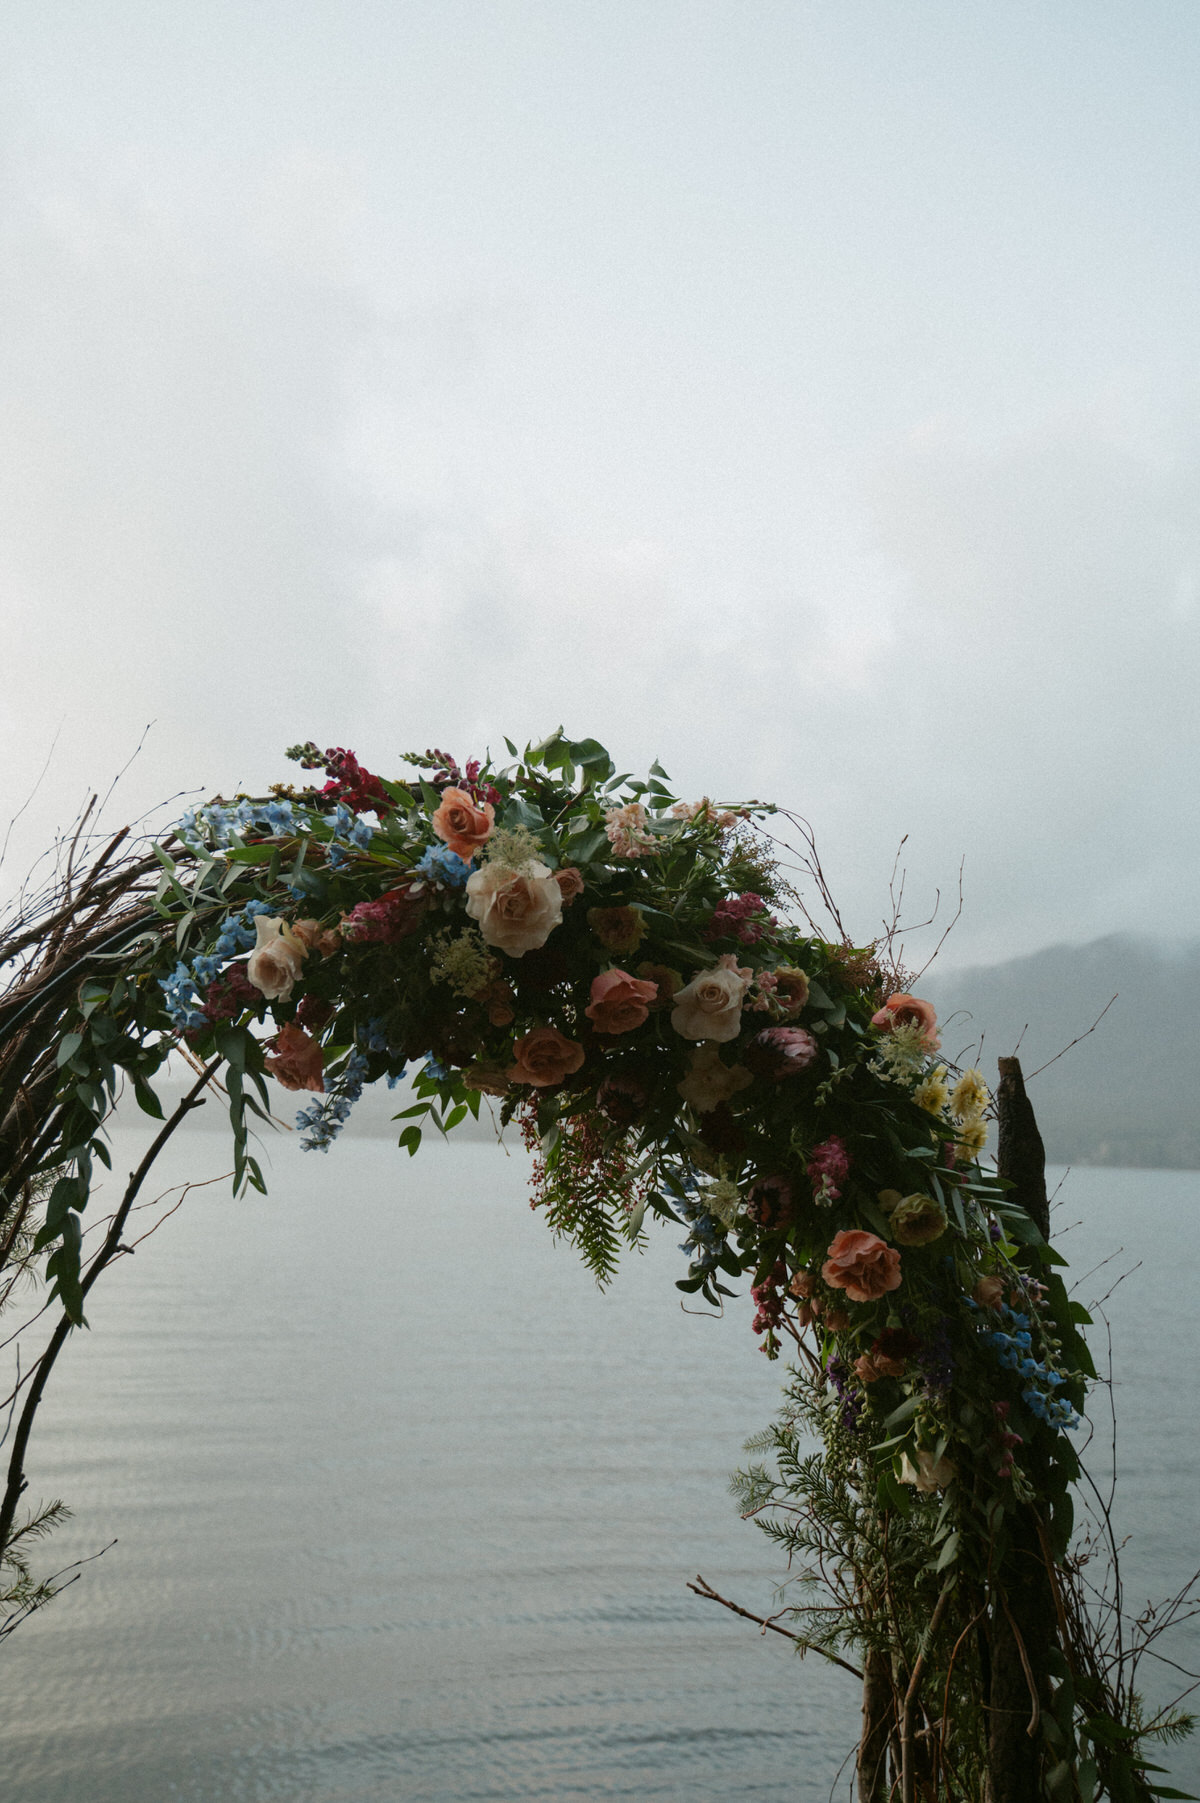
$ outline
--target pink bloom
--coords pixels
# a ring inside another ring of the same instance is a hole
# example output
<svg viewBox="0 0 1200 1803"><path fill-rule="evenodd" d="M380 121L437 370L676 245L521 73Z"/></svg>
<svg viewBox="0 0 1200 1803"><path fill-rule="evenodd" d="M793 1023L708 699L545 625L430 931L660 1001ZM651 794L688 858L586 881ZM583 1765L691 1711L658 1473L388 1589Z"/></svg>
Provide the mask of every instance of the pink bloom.
<svg viewBox="0 0 1200 1803"><path fill-rule="evenodd" d="M792 1204L792 1188L786 1177L782 1175L774 1175L758 1179L749 1190L746 1203L746 1213L749 1219L768 1230L785 1225L790 1215Z"/></svg>
<svg viewBox="0 0 1200 1803"><path fill-rule="evenodd" d="M583 878L578 868L569 866L560 868L554 872L554 879L558 885L564 906L569 905L572 900L584 890Z"/></svg>
<svg viewBox="0 0 1200 1803"><path fill-rule="evenodd" d="M779 1080L800 1074L814 1062L819 1052L818 1041L803 1028L774 1027L758 1033L744 1052L746 1065L757 1074Z"/></svg>
<svg viewBox="0 0 1200 1803"><path fill-rule="evenodd" d="M350 913L342 917L341 929L344 936L356 943L394 943L417 930L431 897L423 886L410 880L374 900L357 904Z"/></svg>
<svg viewBox="0 0 1200 1803"><path fill-rule="evenodd" d="M597 1033L618 1034L627 1032L643 1024L648 1017L648 1005L657 996L657 985L635 978L620 969L612 969L596 977L591 984L590 1002L585 1012Z"/></svg>
<svg viewBox="0 0 1200 1803"><path fill-rule="evenodd" d="M843 1141L835 1135L815 1146L812 1151L806 1168L806 1173L822 1201L832 1201L838 1198L850 1168L850 1158Z"/></svg>

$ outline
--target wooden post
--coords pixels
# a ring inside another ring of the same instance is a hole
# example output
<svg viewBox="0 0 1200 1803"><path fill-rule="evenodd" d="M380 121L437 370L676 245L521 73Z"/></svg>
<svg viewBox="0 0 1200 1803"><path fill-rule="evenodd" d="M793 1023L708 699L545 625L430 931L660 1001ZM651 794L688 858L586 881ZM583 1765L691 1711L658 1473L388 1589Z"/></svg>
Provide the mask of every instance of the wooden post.
<svg viewBox="0 0 1200 1803"><path fill-rule="evenodd" d="M895 1727L895 1705L890 1662L886 1654L873 1648L868 1650L864 1664L862 1703L862 1725L857 1760L857 1783L858 1803L886 1803L890 1789L888 1775L888 1753Z"/></svg>
<svg viewBox="0 0 1200 1803"><path fill-rule="evenodd" d="M986 1803L1033 1803L1042 1795L1043 1741L1038 1727L1050 1704L1046 1653L1059 1642L1051 1578L1046 1568L1037 1510L1034 1505L1012 1518L1007 1556L996 1574L995 1596L987 1631L988 1651L989 1766ZM1025 1209L1045 1239L1050 1235L1044 1147L1016 1057L999 1059L997 1173L1013 1185L1009 1197Z"/></svg>

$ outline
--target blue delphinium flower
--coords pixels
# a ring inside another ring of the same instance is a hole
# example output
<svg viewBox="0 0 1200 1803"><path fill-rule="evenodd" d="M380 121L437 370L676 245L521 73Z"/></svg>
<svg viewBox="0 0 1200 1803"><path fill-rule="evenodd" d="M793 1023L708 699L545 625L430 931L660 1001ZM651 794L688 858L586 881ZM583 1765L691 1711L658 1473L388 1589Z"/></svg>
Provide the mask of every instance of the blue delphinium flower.
<svg viewBox="0 0 1200 1803"><path fill-rule="evenodd" d="M179 962L171 976L159 979L159 985L163 992L165 1008L173 1024L180 1031L208 1026L208 1019L199 1006L201 999L191 973L185 963Z"/></svg>
<svg viewBox="0 0 1200 1803"><path fill-rule="evenodd" d="M416 867L417 873L435 885L457 888L463 888L474 867L472 863L465 862L446 845L438 845L428 849Z"/></svg>
<svg viewBox="0 0 1200 1803"><path fill-rule="evenodd" d="M300 1141L302 1149L327 1151L349 1117L353 1106L361 1095L368 1066L366 1058L356 1050L351 1052L345 1069L337 1079L330 1093L296 1115L296 1124L304 1136Z"/></svg>

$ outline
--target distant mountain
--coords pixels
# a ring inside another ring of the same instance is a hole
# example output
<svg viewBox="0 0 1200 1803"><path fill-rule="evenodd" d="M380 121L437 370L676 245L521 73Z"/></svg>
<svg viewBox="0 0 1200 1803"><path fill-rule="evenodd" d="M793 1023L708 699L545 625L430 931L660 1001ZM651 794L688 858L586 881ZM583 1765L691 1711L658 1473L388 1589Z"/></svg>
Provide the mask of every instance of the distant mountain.
<svg viewBox="0 0 1200 1803"><path fill-rule="evenodd" d="M1026 1078L1090 1027L1115 993L1117 998L1095 1031L1032 1080L1029 1089L1051 1162L1135 1167L1200 1168L1200 941L1172 951L1129 936L1113 936L1081 946L1056 946L996 965L928 975L917 987L938 1009L945 1051L960 1061L980 1062L994 1086L997 1058L1016 1048ZM982 1060L970 1050L983 1034Z"/></svg>

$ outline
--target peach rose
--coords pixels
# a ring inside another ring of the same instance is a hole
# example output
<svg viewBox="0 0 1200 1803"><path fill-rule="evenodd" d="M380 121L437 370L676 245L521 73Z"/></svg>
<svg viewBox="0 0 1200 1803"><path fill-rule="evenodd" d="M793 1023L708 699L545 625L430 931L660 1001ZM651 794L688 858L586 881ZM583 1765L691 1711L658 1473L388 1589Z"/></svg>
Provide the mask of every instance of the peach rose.
<svg viewBox="0 0 1200 1803"><path fill-rule="evenodd" d="M515 1063L506 1072L509 1081L539 1087L548 1087L556 1084L581 1067L584 1061L584 1051L581 1045L568 1039L555 1028L547 1026L536 1028L514 1044Z"/></svg>
<svg viewBox="0 0 1200 1803"><path fill-rule="evenodd" d="M544 864L533 860L520 872L494 862L471 874L467 881L466 913L479 924L484 941L515 958L544 945L552 930L562 922L562 896L555 878Z"/></svg>
<svg viewBox="0 0 1200 1803"><path fill-rule="evenodd" d="M974 1301L982 1307L993 1310L997 1309L1004 1298L1004 1280L998 1274L989 1274L981 1277L976 1284L972 1293Z"/></svg>
<svg viewBox="0 0 1200 1803"><path fill-rule="evenodd" d="M725 954L717 965L696 977L676 995L671 1018L673 1028L685 1038L726 1043L736 1038L740 1030L743 999L753 975L752 970L739 967L731 954Z"/></svg>
<svg viewBox="0 0 1200 1803"><path fill-rule="evenodd" d="M255 919L256 945L247 962L246 977L268 1000L287 999L299 977L306 950L305 945L279 917L257 915Z"/></svg>
<svg viewBox="0 0 1200 1803"><path fill-rule="evenodd" d="M828 1257L822 1268L822 1277L830 1287L843 1290L850 1299L857 1302L871 1302L901 1286L900 1254L876 1235L863 1230L843 1230L836 1235L828 1249Z"/></svg>
<svg viewBox="0 0 1200 1803"><path fill-rule="evenodd" d="M850 1326L850 1315L846 1311L838 1309L826 1309L824 1315L825 1326L829 1332L841 1332ZM818 1305L814 1302L811 1306L819 1313Z"/></svg>
<svg viewBox="0 0 1200 1803"><path fill-rule="evenodd" d="M724 1063L715 1044L703 1044L694 1052L688 1073L676 1088L682 1099L699 1113L709 1113L753 1082L752 1074L740 1065L729 1066Z"/></svg>
<svg viewBox="0 0 1200 1803"><path fill-rule="evenodd" d="M304 919L293 922L291 930L308 951L318 951L323 958L327 958L341 949L342 939L340 932L334 928L323 929L316 919Z"/></svg>
<svg viewBox="0 0 1200 1803"><path fill-rule="evenodd" d="M932 1052L940 1047L940 1037L937 1031L935 1008L929 1003L907 994L895 994L888 998L882 1007L872 1017L870 1024L877 1031L888 1032L901 1025L914 1025L922 1028L922 1036L927 1049Z"/></svg>
<svg viewBox="0 0 1200 1803"><path fill-rule="evenodd" d="M283 1026L274 1038L274 1053L265 1057L266 1070L284 1088L290 1090L309 1090L324 1094L323 1067L323 1052L320 1044L300 1027L290 1023Z"/></svg>
<svg viewBox="0 0 1200 1803"><path fill-rule="evenodd" d="M640 980L619 969L611 969L595 978L591 985L589 1006L584 1010L597 1033L614 1034L625 1033L643 1024L648 1017L648 1005L657 995L656 985Z"/></svg>
<svg viewBox="0 0 1200 1803"><path fill-rule="evenodd" d="M584 891L584 880L579 870L575 867L563 867L553 874L559 888L564 906L569 905L574 898Z"/></svg>
<svg viewBox="0 0 1200 1803"><path fill-rule="evenodd" d="M480 809L464 790L448 786L442 793L441 803L431 819L432 830L463 860L469 862L490 836L494 827L494 805L488 802Z"/></svg>
<svg viewBox="0 0 1200 1803"><path fill-rule="evenodd" d="M883 1376L888 1374L879 1369L875 1362L869 1354L863 1354L855 1362L853 1368L856 1375L864 1385L877 1381Z"/></svg>

